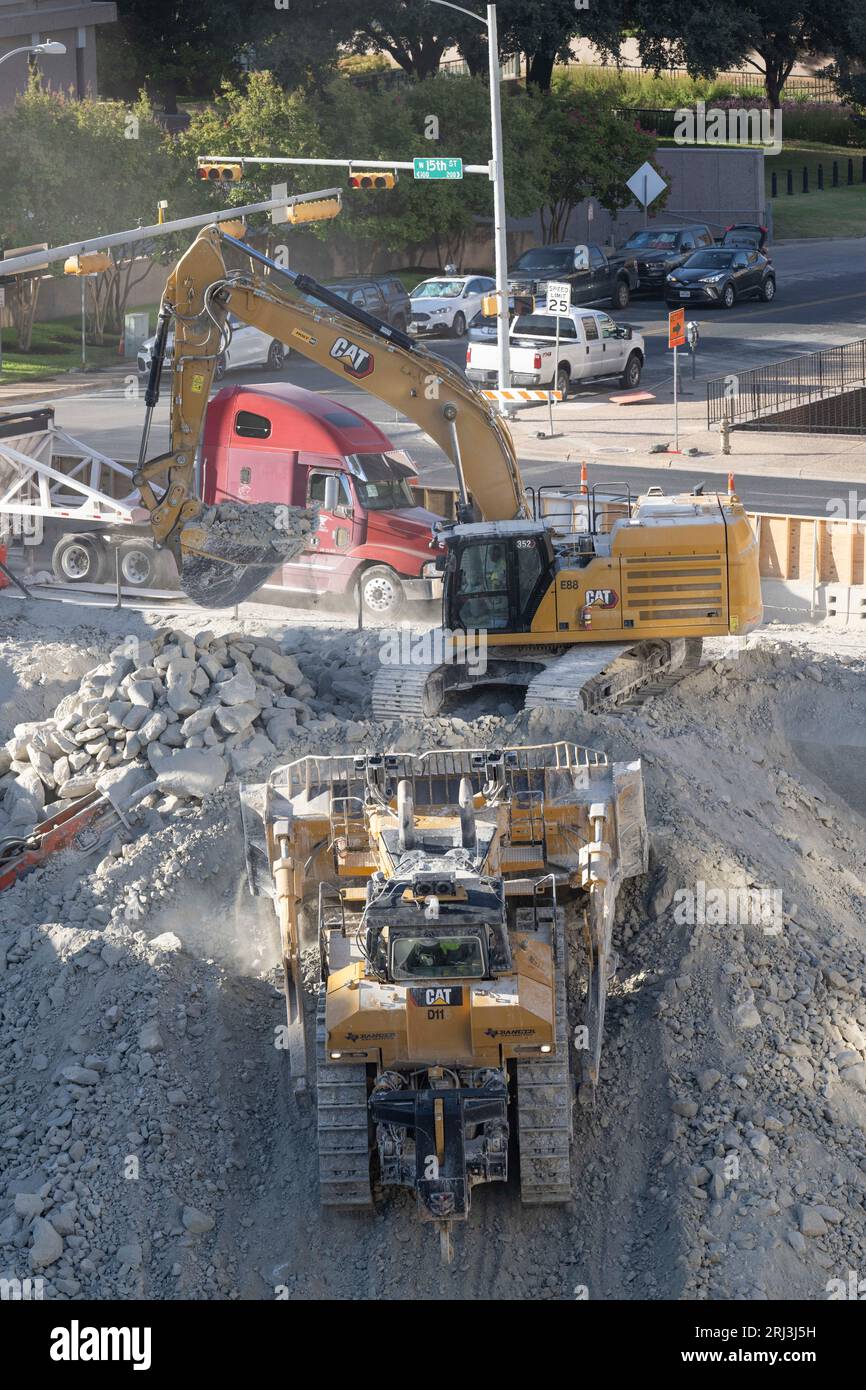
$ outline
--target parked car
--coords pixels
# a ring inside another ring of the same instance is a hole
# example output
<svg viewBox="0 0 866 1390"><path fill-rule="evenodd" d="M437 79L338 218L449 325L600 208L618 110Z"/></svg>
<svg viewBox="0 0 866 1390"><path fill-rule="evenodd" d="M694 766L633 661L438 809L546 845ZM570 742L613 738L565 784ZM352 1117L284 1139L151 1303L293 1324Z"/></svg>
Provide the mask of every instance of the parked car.
<svg viewBox="0 0 866 1390"><path fill-rule="evenodd" d="M610 258L595 244L579 245L565 243L530 248L517 259L508 273L509 290L514 294L534 295L537 299L544 299L548 282L568 282L571 287L571 301L573 305L588 305L607 301L618 310L627 307L631 293L639 281L632 257L615 256ZM544 305L536 302L536 308L543 309Z"/></svg>
<svg viewBox="0 0 866 1390"><path fill-rule="evenodd" d="M684 264L667 277L665 291L666 302L670 305L678 305L687 301L721 305L730 309L738 299L757 297L769 302L775 297L776 289L775 271L768 257L754 250L718 247L697 252Z"/></svg>
<svg viewBox="0 0 866 1390"><path fill-rule="evenodd" d="M597 310L572 308L567 315L559 316L559 352L556 351L557 319L542 312L519 315L512 322L510 336L511 384L515 387L558 389L566 400L571 384L617 375L623 385L634 390L639 384L645 357L645 345L642 335L627 325L617 323L606 314ZM495 337L471 340L467 347L466 374L469 380L483 387L497 385L497 351Z"/></svg>
<svg viewBox="0 0 866 1390"><path fill-rule="evenodd" d="M764 253L768 253L768 228L759 224L733 224L727 228L718 240L719 245L729 247L746 248L750 247Z"/></svg>
<svg viewBox="0 0 866 1390"><path fill-rule="evenodd" d="M290 348L251 325L243 323L230 313L227 320L231 330L231 340L217 362L214 377L217 381L222 380L227 370L245 366L263 365L272 371L280 371L290 354ZM152 336L144 341L137 355L137 369L140 375L149 374L156 337ZM167 338L166 363L170 362L174 345L174 333L170 331Z"/></svg>
<svg viewBox="0 0 866 1390"><path fill-rule="evenodd" d="M395 328L405 332L412 313L410 298L403 284L396 275L385 275L378 277L350 276L325 283L327 288Z"/></svg>
<svg viewBox="0 0 866 1390"><path fill-rule="evenodd" d="M708 226L704 224L693 224L684 226L644 228L632 234L622 249L624 254L635 256L640 290L657 293L664 293L666 276L683 263L698 249L714 246L714 239Z"/></svg>
<svg viewBox="0 0 866 1390"><path fill-rule="evenodd" d="M468 336L470 341L486 341L498 339L498 315L485 314L481 308L472 318L468 327ZM509 295L509 324L513 319L515 314L532 313L534 301L532 296L527 295L519 296Z"/></svg>
<svg viewBox="0 0 866 1390"><path fill-rule="evenodd" d="M495 280L488 276L464 275L441 275L424 280L410 293L411 312L408 328L411 334L439 336L449 333L458 338L463 337L470 321L480 310L482 298L496 289Z"/></svg>

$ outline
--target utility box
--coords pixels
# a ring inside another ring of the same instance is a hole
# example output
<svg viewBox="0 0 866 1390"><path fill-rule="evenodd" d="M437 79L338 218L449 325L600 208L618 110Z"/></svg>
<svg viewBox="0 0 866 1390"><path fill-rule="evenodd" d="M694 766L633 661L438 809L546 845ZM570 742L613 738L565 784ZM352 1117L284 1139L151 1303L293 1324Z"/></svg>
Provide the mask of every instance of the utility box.
<svg viewBox="0 0 866 1390"><path fill-rule="evenodd" d="M148 312L144 311L126 313L124 321L124 357L129 358L135 358L139 350L150 335L150 317Z"/></svg>

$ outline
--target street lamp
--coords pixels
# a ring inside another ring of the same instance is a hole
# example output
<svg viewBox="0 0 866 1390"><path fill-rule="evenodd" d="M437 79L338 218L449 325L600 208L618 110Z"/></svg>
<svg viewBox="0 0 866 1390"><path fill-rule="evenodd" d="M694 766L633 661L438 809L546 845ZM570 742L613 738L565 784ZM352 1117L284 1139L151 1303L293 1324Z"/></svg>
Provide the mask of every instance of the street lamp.
<svg viewBox="0 0 866 1390"><path fill-rule="evenodd" d="M500 73L498 51L497 13L495 4L487 4L487 19L449 0L432 0L432 2L454 9L474 19L487 29L492 140L492 177L494 189L494 229L495 273L498 295L497 325L498 369L498 387L501 392L510 389L509 325L508 304L506 220L500 93Z"/></svg>
<svg viewBox="0 0 866 1390"><path fill-rule="evenodd" d="M38 44L25 46L10 51L0 56L0 64L19 54L46 55L62 55L66 53L66 47L62 42L49 40Z"/></svg>

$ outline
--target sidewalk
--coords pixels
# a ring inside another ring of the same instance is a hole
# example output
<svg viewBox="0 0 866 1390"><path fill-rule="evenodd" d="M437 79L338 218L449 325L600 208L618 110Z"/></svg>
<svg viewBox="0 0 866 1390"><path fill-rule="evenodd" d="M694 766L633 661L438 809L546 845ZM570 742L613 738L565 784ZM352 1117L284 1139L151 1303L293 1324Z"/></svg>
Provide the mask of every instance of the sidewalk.
<svg viewBox="0 0 866 1390"><path fill-rule="evenodd" d="M116 383L120 385L129 374L136 378L136 365L134 359L117 365L85 371L76 370L54 377L32 382L0 383L0 408L11 409L21 406L26 406L28 402L79 394L92 390L104 389Z"/></svg>
<svg viewBox="0 0 866 1390"><path fill-rule="evenodd" d="M695 393L679 400L679 455L652 451L654 445L674 446L673 398L671 389L658 390L654 401L626 406L614 406L609 400L588 402L575 399L553 406L554 439L538 438L549 431L548 405L521 409L510 425L519 457L570 462L613 462L626 469L631 466L693 470L702 464L721 474L729 471L795 478L866 479L866 438L849 435L811 435L773 431L733 430L730 436L730 455L722 455L720 433L707 429L707 407L701 380L685 383ZM699 451L693 457L684 452L692 447Z"/></svg>

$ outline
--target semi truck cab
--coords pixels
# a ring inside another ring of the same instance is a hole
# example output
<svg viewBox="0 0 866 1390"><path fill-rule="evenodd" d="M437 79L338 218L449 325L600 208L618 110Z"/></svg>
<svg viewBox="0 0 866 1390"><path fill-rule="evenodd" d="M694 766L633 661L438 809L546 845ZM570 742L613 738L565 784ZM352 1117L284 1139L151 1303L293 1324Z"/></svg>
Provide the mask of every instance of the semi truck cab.
<svg viewBox="0 0 866 1390"><path fill-rule="evenodd" d="M436 569L432 526L442 518L416 504L412 488L418 473L411 459L360 413L324 395L289 384L226 387L208 405L202 446L201 469L202 498L208 505L227 500L284 503L293 507L319 503L320 523L306 550L274 574L263 592L273 600L275 590L341 594L360 592L367 612L379 617L393 617L414 600L437 600L441 595L441 575Z"/></svg>

